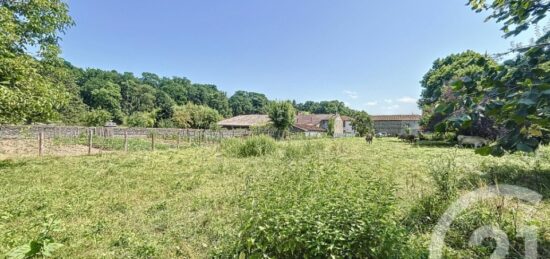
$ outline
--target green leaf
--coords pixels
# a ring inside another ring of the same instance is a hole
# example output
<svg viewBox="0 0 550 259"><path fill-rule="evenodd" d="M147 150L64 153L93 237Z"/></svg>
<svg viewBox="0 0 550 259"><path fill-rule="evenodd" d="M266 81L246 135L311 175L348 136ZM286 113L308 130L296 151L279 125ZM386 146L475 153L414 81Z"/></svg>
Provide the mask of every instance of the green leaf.
<svg viewBox="0 0 550 259"><path fill-rule="evenodd" d="M520 151L527 152L525 153L530 153L534 152L534 149L530 146L529 145L522 143L520 143L516 145L516 149Z"/></svg>
<svg viewBox="0 0 550 259"><path fill-rule="evenodd" d="M31 252L31 246L28 244L27 244L15 248L9 252L6 256L6 258L13 259L23 259L27 257L27 254Z"/></svg>
<svg viewBox="0 0 550 259"><path fill-rule="evenodd" d="M57 243L47 243L43 248L42 255L46 257L52 257L53 252L54 252L60 248L63 247L63 244Z"/></svg>
<svg viewBox="0 0 550 259"><path fill-rule="evenodd" d="M491 154L493 149L493 148L489 146L484 146L486 147L482 147L475 150L475 153L483 156L487 156Z"/></svg>
<svg viewBox="0 0 550 259"><path fill-rule="evenodd" d="M536 102L530 99L524 98L522 98L518 103L530 106L536 104Z"/></svg>

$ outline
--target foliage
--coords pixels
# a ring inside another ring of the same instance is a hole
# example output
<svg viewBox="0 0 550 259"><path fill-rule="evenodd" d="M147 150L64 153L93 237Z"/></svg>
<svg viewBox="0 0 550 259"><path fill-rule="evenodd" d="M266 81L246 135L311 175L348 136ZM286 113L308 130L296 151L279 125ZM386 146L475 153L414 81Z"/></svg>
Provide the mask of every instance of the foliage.
<svg viewBox="0 0 550 259"><path fill-rule="evenodd" d="M159 124L161 121L168 122L173 115L175 103L165 92L159 91L156 94L155 106L157 107L156 116L156 117L157 126L161 126Z"/></svg>
<svg viewBox="0 0 550 259"><path fill-rule="evenodd" d="M228 155L238 157L245 157L262 156L267 155L273 153L276 149L276 143L271 137L265 136L254 136L244 140L230 139L223 139L221 146L223 151Z"/></svg>
<svg viewBox="0 0 550 259"><path fill-rule="evenodd" d="M492 127L492 122L484 115L482 106L470 107L474 104L480 103L477 99L472 98L468 95L458 91L452 86L454 82L463 79L472 82L477 82L489 72L496 70L497 65L495 61L488 57L471 51L467 51L463 53L451 55L443 59L439 59L435 61L432 67L425 75L421 83L423 90L418 104L423 108L423 125L427 130L446 131L457 131L462 134L471 135L477 135L494 137L495 131ZM459 121L458 123L439 125L443 122L454 122ZM474 83L472 91L477 87ZM467 120L469 123L460 123Z"/></svg>
<svg viewBox="0 0 550 259"><path fill-rule="evenodd" d="M58 44L58 34L63 32L74 24L68 13L68 8L67 4L59 0L41 0L37 1L0 1L0 19L1 23L0 50L3 56L9 53L17 55L25 54L30 46L38 49L39 56L46 58L56 58L59 51Z"/></svg>
<svg viewBox="0 0 550 259"><path fill-rule="evenodd" d="M49 215L45 220L45 221L42 225L43 228L40 234L33 240L28 243L30 244L23 245L15 248L7 254L7 258L14 259L20 259L31 258L40 256L45 257L52 257L54 252L64 246L62 245L64 244L56 243L51 233L63 231L60 227L60 222L54 219Z"/></svg>
<svg viewBox="0 0 550 259"><path fill-rule="evenodd" d="M55 234L55 241L66 245L54 253L55 258L102 257L106 254L118 258L145 256L151 254L160 258L203 258L239 256L235 244L240 241L238 233L248 222L244 221L255 197L258 211L270 211L279 216L288 211L289 217L309 222L317 207L322 203L339 205L338 210L320 209L324 223L330 214L342 222L354 222L355 215L363 210L357 207L363 203L370 203L375 197L369 196L361 201L360 194L379 193L372 188L392 186L393 212L373 222L373 226L382 226L379 221L394 222L397 218L400 226L410 226L405 231L409 242L399 242L399 246L415 244L404 257L425 258L433 224L446 206L433 195L438 186L430 174L447 168L438 159L452 157L458 182L451 185L460 193L487 184L512 184L529 188L543 194L544 198L532 216L533 224L540 227L538 239L540 257L547 258L550 241L550 206L546 201L550 194L550 148L545 146L538 151L540 157L514 154L501 158L475 155L468 149L423 145L412 146L390 139L380 139L373 145L367 145L360 138L294 140L276 142L278 150L268 155L243 158L228 155L216 145L187 146L178 150L168 147L159 135L156 152L150 152L150 140L129 138L130 149L143 152L117 152L113 150L123 150L123 138L108 138L94 137L94 148L104 148L111 151L100 155L30 158L17 158L0 161L0 198L0 258L16 247L35 239L40 230L33 226L42 221L42 215L55 214L55 218L63 222L64 231ZM453 224L448 246L466 258L488 257L487 253L468 255L474 249L463 245L472 233L463 234L485 222L486 212L475 210ZM434 209L430 220L424 217L410 225L404 223L409 211L419 205L419 200L434 197L431 203L425 202L427 211L430 203ZM513 200L500 205L503 211L503 224L499 225L508 232L514 225L508 212L524 210ZM277 233L292 233L297 229L313 230L299 234L306 237L314 237L316 225L307 226L289 223L288 228ZM343 202L350 198L350 217L347 221L341 216L348 207ZM322 237L339 237L337 231L327 234L323 233ZM498 207L484 207L495 216ZM341 229L328 222L324 229ZM299 254L288 254L278 258L299 257ZM511 238L512 247L522 253L521 246L515 246ZM384 194L376 204L385 203ZM477 249L490 249L488 244ZM288 208L279 212L273 208ZM517 220L524 217L520 214L516 214ZM381 235L370 237L380 240ZM283 194L277 200L276 194Z"/></svg>
<svg viewBox="0 0 550 259"><path fill-rule="evenodd" d="M500 29L505 33L503 37L515 36L528 29L530 25L534 25L546 17L550 8L550 2L543 0L494 0L490 1L484 0L469 0L468 5L477 12L480 12L486 10L492 10L492 14L487 17L487 21L493 19L499 22L503 22L503 27Z"/></svg>
<svg viewBox="0 0 550 259"><path fill-rule="evenodd" d="M154 113L138 112L135 113L128 117L127 122L126 124L131 127L153 127L155 124L155 120Z"/></svg>
<svg viewBox="0 0 550 259"><path fill-rule="evenodd" d="M327 135L332 136L334 136L335 124L335 120L334 118L330 118L327 123Z"/></svg>
<svg viewBox="0 0 550 259"><path fill-rule="evenodd" d="M498 140L490 146L478 149L477 153L485 155L491 154L499 156L515 151L532 152L538 149L541 144L548 143L550 139L549 123L550 119L550 46L548 42L550 34L546 33L531 47L516 49L519 53L515 59L509 60L496 67L486 62L480 64L483 72L482 76L474 78L469 77L463 78L452 85L452 90L459 96L461 111L453 116L446 119L445 126L451 125L455 128L469 127L481 118L487 118L498 127ZM494 1L491 7L486 7L484 1L470 1L474 8L493 8L494 14L488 18L497 18L498 21L505 20L505 33L507 26L513 24L518 25L507 35L515 35L526 29L530 23L537 23L545 14L539 11L548 9L548 4L540 1L511 1ZM434 112L443 113L456 109L458 102L446 101L437 105Z"/></svg>
<svg viewBox="0 0 550 259"><path fill-rule="evenodd" d="M28 52L28 48L37 49L36 55L46 60L52 60L56 58L59 51L58 44L58 34L63 32L73 24L68 12L67 5L59 0L43 0L39 1L0 1L0 57L0 108L0 123L43 122L58 118L58 110L67 102L67 97L64 91L47 77L41 74L45 65L38 61Z"/></svg>
<svg viewBox="0 0 550 259"><path fill-rule="evenodd" d="M330 101L320 101L322 102L307 101L304 103L293 104L297 111L304 112L314 114L334 114L338 113L341 115L352 116L355 111L346 106L343 102L335 100Z"/></svg>
<svg viewBox="0 0 550 259"><path fill-rule="evenodd" d="M265 95L260 93L241 91L236 91L234 95L229 98L229 105L231 108L234 116L245 114L264 114L268 105L269 101Z"/></svg>
<svg viewBox="0 0 550 259"><path fill-rule="evenodd" d="M189 103L184 106L179 106L175 107L173 115L172 120L175 126L181 128L187 128L208 129L214 127L218 121L222 118L220 114L215 110L206 106Z"/></svg>
<svg viewBox="0 0 550 259"><path fill-rule="evenodd" d="M273 102L269 105L268 110L268 115L273 125L277 130L277 137L279 138L283 137L286 132L294 125L295 117L295 110L291 102L285 101L276 101L278 102Z"/></svg>
<svg viewBox="0 0 550 259"><path fill-rule="evenodd" d="M246 211L243 216L239 242L234 249L239 254L254 258L263 256L273 258L394 258L408 256L403 245L407 238L403 230L392 216L394 209L392 190L386 183L368 175L361 177L357 174L343 171L320 161L315 160L295 167L285 167L268 181L261 182L247 187L254 194L244 199Z"/></svg>
<svg viewBox="0 0 550 259"><path fill-rule="evenodd" d="M504 63L497 73L490 74L482 83L484 87L482 91L475 93L478 97L491 97L485 99L488 114L499 124L503 126L504 132L495 144L479 151L483 154L503 155L505 151L516 152L514 151L534 152L542 143L548 143L550 137L550 46L533 47L515 59ZM468 88L468 84L462 84L460 89Z"/></svg>
<svg viewBox="0 0 550 259"><path fill-rule="evenodd" d="M207 84L192 84L189 90L188 94L189 94L188 98L190 102L200 105L204 105L216 110L220 114L225 117L229 116L231 115L231 111L227 97L225 92L219 91L215 85Z"/></svg>
<svg viewBox="0 0 550 259"><path fill-rule="evenodd" d="M374 132L372 120L371 119L367 112L362 111L354 114L352 124L353 129L359 134L359 136L363 137L368 133L372 133Z"/></svg>
<svg viewBox="0 0 550 259"><path fill-rule="evenodd" d="M112 119L112 117L111 113L105 110L99 109L93 109L85 114L84 119L85 124L88 126L103 126Z"/></svg>

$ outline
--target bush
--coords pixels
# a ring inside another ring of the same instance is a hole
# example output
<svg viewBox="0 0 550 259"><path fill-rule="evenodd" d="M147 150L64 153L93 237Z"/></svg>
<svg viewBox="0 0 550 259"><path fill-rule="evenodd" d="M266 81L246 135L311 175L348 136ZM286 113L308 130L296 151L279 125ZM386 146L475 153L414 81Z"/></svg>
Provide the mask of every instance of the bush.
<svg viewBox="0 0 550 259"><path fill-rule="evenodd" d="M264 136L254 136L256 137L251 137L244 140L236 139L226 139L222 141L222 149L226 154L238 157L246 157L261 156L273 153L276 150L277 146L276 142L270 137Z"/></svg>
<svg viewBox="0 0 550 259"><path fill-rule="evenodd" d="M174 111L172 116L172 120L175 126L181 128L188 128L205 129L214 128L216 123L223 118L218 111L207 106L199 105L189 103L183 106L178 106L174 108Z"/></svg>
<svg viewBox="0 0 550 259"><path fill-rule="evenodd" d="M406 252L407 236L395 217L393 191L388 183L357 172L339 172L329 162L313 161L307 164L289 167L288 171L275 175L273 180L257 182L247 188L249 196L244 198L244 210L240 235L231 252L235 255L259 258L392 258L412 256Z"/></svg>
<svg viewBox="0 0 550 259"><path fill-rule="evenodd" d="M154 126L155 124L155 118L154 114L143 112L136 112L129 116L127 120L127 125L130 127L140 127L149 128Z"/></svg>
<svg viewBox="0 0 550 259"><path fill-rule="evenodd" d="M86 113L85 117L84 115L84 120L87 126L103 126L109 121L113 118L110 112L107 111L102 109L95 109Z"/></svg>
<svg viewBox="0 0 550 259"><path fill-rule="evenodd" d="M175 125L173 121L169 119L161 119L156 122L156 127L161 128L175 128Z"/></svg>

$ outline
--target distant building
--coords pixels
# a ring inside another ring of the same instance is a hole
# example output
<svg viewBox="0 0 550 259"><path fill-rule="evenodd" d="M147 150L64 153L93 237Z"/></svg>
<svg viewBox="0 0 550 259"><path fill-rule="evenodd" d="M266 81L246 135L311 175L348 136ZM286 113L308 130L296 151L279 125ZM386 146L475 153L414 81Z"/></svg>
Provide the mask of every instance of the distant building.
<svg viewBox="0 0 550 259"><path fill-rule="evenodd" d="M345 116L341 116L337 114L297 114L293 129L293 130L299 132L304 132L306 136L312 136L310 137L320 136L328 131L330 120L334 120L334 137L352 136L356 135L351 126L351 118ZM218 125L224 128L234 129L235 128L250 128L250 127L267 125L270 121L269 117L266 115L257 115L241 115L226 119L218 122Z"/></svg>
<svg viewBox="0 0 550 259"><path fill-rule="evenodd" d="M386 133L392 135L406 134L406 129L409 128L412 134L417 134L419 130L420 126L419 124L421 117L420 115L370 115L374 125L375 132L380 133Z"/></svg>
<svg viewBox="0 0 550 259"><path fill-rule="evenodd" d="M220 127L231 129L235 129L244 128L249 129L250 127L261 126L267 125L270 121L269 115L256 114L251 115L241 115L226 119L223 120L217 123Z"/></svg>
<svg viewBox="0 0 550 259"><path fill-rule="evenodd" d="M299 130L304 129L309 129L309 131L315 130L316 132L320 131L324 132L328 132L329 126L329 121L332 120L334 121L334 137L341 137L345 136L344 133L344 122L339 114L298 114L296 117L296 121L294 127Z"/></svg>
<svg viewBox="0 0 550 259"><path fill-rule="evenodd" d="M344 124L344 135L349 136L354 136L356 135L356 131L354 129L352 124L353 120L351 117L347 116L341 116L342 119Z"/></svg>

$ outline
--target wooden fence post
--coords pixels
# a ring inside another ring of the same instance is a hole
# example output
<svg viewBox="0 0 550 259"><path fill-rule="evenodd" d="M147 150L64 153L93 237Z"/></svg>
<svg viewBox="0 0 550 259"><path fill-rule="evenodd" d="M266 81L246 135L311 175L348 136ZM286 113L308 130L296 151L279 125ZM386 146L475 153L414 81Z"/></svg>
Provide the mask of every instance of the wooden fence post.
<svg viewBox="0 0 550 259"><path fill-rule="evenodd" d="M154 130L151 134L151 150L154 151L155 149L155 135Z"/></svg>
<svg viewBox="0 0 550 259"><path fill-rule="evenodd" d="M88 132L88 155L91 155L92 151L92 144L93 140L92 129L89 129Z"/></svg>
<svg viewBox="0 0 550 259"><path fill-rule="evenodd" d="M127 152L128 152L128 134L127 129L125 129L124 134L124 151Z"/></svg>
<svg viewBox="0 0 550 259"><path fill-rule="evenodd" d="M39 133L39 156L43 156L44 142L44 132L42 129Z"/></svg>
<svg viewBox="0 0 550 259"><path fill-rule="evenodd" d="M182 130L178 130L177 137L177 143L176 147L178 150L180 146L181 136Z"/></svg>

